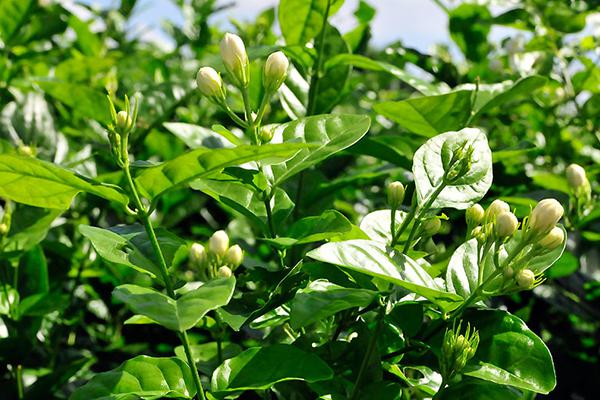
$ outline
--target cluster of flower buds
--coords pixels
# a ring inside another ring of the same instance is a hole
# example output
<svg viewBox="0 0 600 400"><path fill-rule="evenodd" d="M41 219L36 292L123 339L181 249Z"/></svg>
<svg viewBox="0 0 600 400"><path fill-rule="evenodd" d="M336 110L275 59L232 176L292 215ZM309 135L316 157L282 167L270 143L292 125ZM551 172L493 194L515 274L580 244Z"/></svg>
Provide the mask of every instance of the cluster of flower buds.
<svg viewBox="0 0 600 400"><path fill-rule="evenodd" d="M442 347L440 362L440 368L443 379L447 382L463 370L467 363L476 353L479 343L479 332L468 324L464 334L461 331L461 323L455 328L446 330Z"/></svg>
<svg viewBox="0 0 600 400"><path fill-rule="evenodd" d="M117 112L111 97L108 95L107 97L111 114L111 122L108 126L108 136L111 147L111 150L119 166L123 166L128 160L127 150L128 146L128 139L129 135L134 129L136 125L139 107L139 100L136 99L133 108L127 95L125 97L125 110Z"/></svg>
<svg viewBox="0 0 600 400"><path fill-rule="evenodd" d="M448 183L452 183L464 176L471 170L472 163L474 150L473 146L469 145L468 146L466 142L456 150L453 153L449 163L449 167L443 179Z"/></svg>
<svg viewBox="0 0 600 400"><path fill-rule="evenodd" d="M247 88L250 81L250 67L249 60L243 40L237 35L230 33L226 33L223 38L220 44L221 57L225 66L225 68L232 80L233 84L240 88ZM287 57L280 50L271 54L267 59L265 63L263 75L263 84L267 93L271 94L278 90L286 77L289 64ZM211 67L204 66L198 72L196 78L197 86L200 92L205 96L218 104L222 104L225 100L225 88L221 77L219 73Z"/></svg>
<svg viewBox="0 0 600 400"><path fill-rule="evenodd" d="M208 280L218 278L226 278L232 276L233 272L243 261L243 252L239 245L229 246L229 237L225 231L219 230L214 233L210 238L207 246L194 242L190 248L189 257L189 261L191 266L198 269L203 279Z"/></svg>
<svg viewBox="0 0 600 400"><path fill-rule="evenodd" d="M489 239L498 240L504 240L512 236L517 231L519 224L518 220L514 214L510 211L510 207L506 202L497 199L493 201L486 211L482 206L478 204L473 205L466 210L465 216L467 224L471 237L475 237L480 242L484 242Z"/></svg>

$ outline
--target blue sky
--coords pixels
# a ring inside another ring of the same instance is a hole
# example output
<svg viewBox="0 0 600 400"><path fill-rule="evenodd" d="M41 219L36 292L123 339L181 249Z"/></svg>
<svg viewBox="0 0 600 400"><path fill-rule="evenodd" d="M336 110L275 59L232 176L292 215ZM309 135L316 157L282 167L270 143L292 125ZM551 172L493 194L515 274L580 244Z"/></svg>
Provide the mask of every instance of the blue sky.
<svg viewBox="0 0 600 400"><path fill-rule="evenodd" d="M431 0L368 0L369 3L377 9L377 14L372 26L374 45L382 46L395 40L401 39L405 44L426 51L434 44L439 43L452 44L447 32L447 18L444 12ZM180 25L183 19L177 7L169 0L139 0L131 26L143 33L149 38L164 39L164 35L160 33L161 29L161 21L168 19ZM213 22L225 28L229 26L228 19L250 20L262 10L278 3L278 0L235 0L235 6L215 16ZM344 31L353 27L354 20L353 13L357 6L359 0L346 0L344 6L333 19L334 24ZM82 0L83 3L95 5L101 7L114 6L119 4L119 0ZM230 3L230 0L226 0L219 3Z"/></svg>

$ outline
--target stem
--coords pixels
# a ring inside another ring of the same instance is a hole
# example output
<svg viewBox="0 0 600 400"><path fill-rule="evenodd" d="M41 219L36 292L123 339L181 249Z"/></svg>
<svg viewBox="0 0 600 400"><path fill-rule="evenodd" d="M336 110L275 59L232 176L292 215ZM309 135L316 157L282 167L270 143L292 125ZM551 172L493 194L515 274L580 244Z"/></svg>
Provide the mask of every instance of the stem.
<svg viewBox="0 0 600 400"><path fill-rule="evenodd" d="M325 12L322 26L320 31L318 40L319 48L317 55L316 68L311 78L309 93L309 98L307 106L306 117L315 114L316 99L318 94L319 81L321 76L323 64L323 56L327 24L331 4L331 0L328 0Z"/></svg>
<svg viewBox="0 0 600 400"><path fill-rule="evenodd" d="M235 114L233 111L225 101L223 101L221 105L226 112L235 123L242 127L242 128L247 129L248 127L247 123Z"/></svg>
<svg viewBox="0 0 600 400"><path fill-rule="evenodd" d="M435 200L446 186L445 178L439 186L431 193L421 208L420 206L415 216L413 212L415 222L414 222L408 238L403 249L403 253L407 253L411 246L412 240L415 235L421 219L424 214L428 211ZM400 235L397 236L397 241Z"/></svg>
<svg viewBox="0 0 600 400"><path fill-rule="evenodd" d="M175 300L176 297L169 274L167 264L155 233L150 217L141 200L134 182L131 175L128 155L126 154L124 158L123 170L125 174L137 211L137 215L143 224L151 243L154 252L158 259L161 273L168 295ZM197 392L197 397L201 400L205 400L205 397L198 371L190 350L186 329L180 333L180 340L184 347L188 363L192 372ZM123 152L127 152L127 142L125 138L123 145Z"/></svg>
<svg viewBox="0 0 600 400"><path fill-rule="evenodd" d="M205 400L205 396L204 393L197 368L193 359L191 351L187 334L185 330L180 333L180 339L183 345L188 363L191 366L192 374L197 391L197 394L200 400Z"/></svg>
<svg viewBox="0 0 600 400"><path fill-rule="evenodd" d="M253 119L247 87L243 87L242 90L243 101L245 109L246 121L248 128L252 133L252 140L254 144L259 144L256 126Z"/></svg>
<svg viewBox="0 0 600 400"><path fill-rule="evenodd" d="M23 399L24 395L24 391L22 373L22 365L18 364L16 370L16 379L18 395L18 399Z"/></svg>
<svg viewBox="0 0 600 400"><path fill-rule="evenodd" d="M367 366L374 350L376 346L377 339L382 329L383 325L383 321L385 313L385 305L382 305L379 311L376 327L370 340L368 346L366 353L361 363L360 369L354 385L353 389L349 398L351 400L356 400L359 393L359 388L362 381Z"/></svg>
<svg viewBox="0 0 600 400"><path fill-rule="evenodd" d="M270 202L271 196L268 196L264 201L264 203L267 215L268 226L270 238L275 238L276 236L274 224Z"/></svg>

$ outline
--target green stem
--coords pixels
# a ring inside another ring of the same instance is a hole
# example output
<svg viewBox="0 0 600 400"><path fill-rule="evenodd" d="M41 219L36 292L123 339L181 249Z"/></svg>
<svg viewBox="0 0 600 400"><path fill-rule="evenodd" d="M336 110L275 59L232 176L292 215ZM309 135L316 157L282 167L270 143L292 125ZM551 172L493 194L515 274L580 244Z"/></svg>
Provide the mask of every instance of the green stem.
<svg viewBox="0 0 600 400"><path fill-rule="evenodd" d="M419 207L416 213L416 216L413 212L414 218L414 222L408 238L405 244L403 251L406 254L411 247L412 241L420 224L421 219L423 216L430 208L433 203L437 198L442 191L446 187L445 178L436 189L429 196L423 206ZM398 240L400 235L397 236L396 240Z"/></svg>
<svg viewBox="0 0 600 400"><path fill-rule="evenodd" d="M19 400L24 398L24 390L22 372L22 365L18 364L16 370L16 381L17 385L18 397Z"/></svg>
<svg viewBox="0 0 600 400"><path fill-rule="evenodd" d="M143 204L131 175L128 154L124 160L123 170L125 174L130 191L137 209L137 215L144 226L151 243L154 252L158 259L162 277L169 297L175 299L175 294L168 270L167 264L157 238L149 215ZM184 347L188 363L192 372L197 392L197 395L200 400L205 400L205 397L198 371L190 350L186 329L180 333L180 340ZM124 152L126 152L127 141L124 139Z"/></svg>
<svg viewBox="0 0 600 400"><path fill-rule="evenodd" d="M369 342L366 353L362 361L353 389L349 398L351 400L356 400L358 395L361 383L364 377L365 372L376 346L377 339L382 329L383 325L383 321L385 314L385 305L381 305L378 315L375 330L372 335Z"/></svg>
<svg viewBox="0 0 600 400"><path fill-rule="evenodd" d="M264 201L264 203L267 215L268 226L270 238L275 238L276 236L276 232L272 213L272 209L270 203L271 196L268 196Z"/></svg>
<svg viewBox="0 0 600 400"><path fill-rule="evenodd" d="M315 114L316 101L321 74L324 60L323 56L325 44L326 31L331 4L331 0L328 0L321 29L319 34L318 43L319 47L317 55L316 68L311 77L309 92L309 99L308 101L306 115L309 116Z"/></svg>
<svg viewBox="0 0 600 400"><path fill-rule="evenodd" d="M242 87L242 94L246 117L246 121L248 128L251 132L252 136L251 139L253 142L253 144L259 144L256 126L255 127L254 119L252 116L252 111L251 109L249 96L247 87Z"/></svg>
<svg viewBox="0 0 600 400"><path fill-rule="evenodd" d="M248 127L247 123L239 117L233 111L225 101L223 101L221 105L223 108L233 121L241 127L245 129L249 128Z"/></svg>

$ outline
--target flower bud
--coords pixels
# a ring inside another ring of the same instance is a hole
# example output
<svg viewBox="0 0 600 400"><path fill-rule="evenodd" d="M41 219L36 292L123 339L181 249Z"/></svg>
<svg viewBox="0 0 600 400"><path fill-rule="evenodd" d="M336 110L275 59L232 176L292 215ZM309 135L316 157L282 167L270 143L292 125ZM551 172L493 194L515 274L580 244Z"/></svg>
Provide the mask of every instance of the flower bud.
<svg viewBox="0 0 600 400"><path fill-rule="evenodd" d="M474 204L466 210L465 215L466 221L468 226L475 226L480 224L483 220L485 212L483 208L480 204Z"/></svg>
<svg viewBox="0 0 600 400"><path fill-rule="evenodd" d="M433 219L426 220L423 224L423 229L426 234L430 236L432 236L439 232L439 231L441 227L441 221L437 218L431 218Z"/></svg>
<svg viewBox="0 0 600 400"><path fill-rule="evenodd" d="M17 150L20 155L31 157L35 155L35 151L34 150L31 146L24 145L20 145Z"/></svg>
<svg viewBox="0 0 600 400"><path fill-rule="evenodd" d="M565 238L564 232L559 226L555 226L548 234L538 241L538 244L547 250L552 250L558 247L563 243Z"/></svg>
<svg viewBox="0 0 600 400"><path fill-rule="evenodd" d="M0 223L0 234L1 236L5 236L8 232L9 230L8 224L4 223Z"/></svg>
<svg viewBox="0 0 600 400"><path fill-rule="evenodd" d="M531 270L527 269L522 269L524 270L519 271L516 276L516 280L517 284L520 288L527 289L531 288L534 285L535 281L535 275Z"/></svg>
<svg viewBox="0 0 600 400"><path fill-rule="evenodd" d="M190 262L196 267L200 267L204 266L207 260L207 255L204 246L199 243L193 243L190 248L189 257Z"/></svg>
<svg viewBox="0 0 600 400"><path fill-rule="evenodd" d="M260 139L262 143L269 143L272 139L274 135L274 127L264 126L263 125L259 131L259 139Z"/></svg>
<svg viewBox="0 0 600 400"><path fill-rule="evenodd" d="M550 231L558 222L563 217L564 210L561 204L556 199L542 199L536 206L531 213L529 220L529 226L535 235L544 235L550 232Z"/></svg>
<svg viewBox="0 0 600 400"><path fill-rule="evenodd" d="M503 269L502 273L505 279L509 279L513 277L514 275L514 271L512 267L508 266L507 266Z"/></svg>
<svg viewBox="0 0 600 400"><path fill-rule="evenodd" d="M116 116L116 127L119 133L123 133L128 131L131 127L132 123L131 117L129 115L126 111L119 111Z"/></svg>
<svg viewBox="0 0 600 400"><path fill-rule="evenodd" d="M226 232L222 230L218 230L212 235L209 240L209 250L214 254L219 257L223 257L226 253L229 247L229 238Z"/></svg>
<svg viewBox="0 0 600 400"><path fill-rule="evenodd" d="M475 238L477 241L481 243L485 241L486 240L486 236L484 231L482 227L481 226L477 226L471 230L471 237Z"/></svg>
<svg viewBox="0 0 600 400"><path fill-rule="evenodd" d="M589 185L589 182L585 172L584 168L577 164L570 164L566 170L566 174L567 180L572 189L577 189L584 186Z"/></svg>
<svg viewBox="0 0 600 400"><path fill-rule="evenodd" d="M243 260L243 252L239 245L234 245L229 248L226 253L224 257L224 262L230 265L234 268L238 267L242 262Z"/></svg>
<svg viewBox="0 0 600 400"><path fill-rule="evenodd" d="M217 276L220 278L228 278L232 276L232 272L230 268L226 266L221 266L218 270L217 272Z"/></svg>
<svg viewBox="0 0 600 400"><path fill-rule="evenodd" d="M404 199L405 193L405 189L402 183L397 181L394 181L388 185L387 189L388 203L392 208L397 209L402 203Z"/></svg>
<svg viewBox="0 0 600 400"><path fill-rule="evenodd" d="M271 54L267 59L264 68L264 79L263 77L264 86L267 92L274 92L281 86L287 75L287 70L289 66L289 61L282 51L278 51Z"/></svg>
<svg viewBox="0 0 600 400"><path fill-rule="evenodd" d="M490 205L486 211L484 215L486 222L490 222L494 220L496 216L503 212L510 212L510 206L505 202L496 198Z"/></svg>
<svg viewBox="0 0 600 400"><path fill-rule="evenodd" d="M501 238L512 236L517 229L518 225L518 220L514 214L510 212L502 212L496 216L495 228L495 232L498 237Z"/></svg>
<svg viewBox="0 0 600 400"><path fill-rule="evenodd" d="M249 82L249 62L244 43L240 37L234 34L226 33L223 38L220 45L221 55L224 63L227 69L232 75L240 86L246 87Z"/></svg>
<svg viewBox="0 0 600 400"><path fill-rule="evenodd" d="M205 96L211 98L224 98L223 87L223 83L221 78L218 72L210 67L201 67L196 76L196 80L197 86L200 92Z"/></svg>

